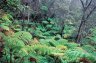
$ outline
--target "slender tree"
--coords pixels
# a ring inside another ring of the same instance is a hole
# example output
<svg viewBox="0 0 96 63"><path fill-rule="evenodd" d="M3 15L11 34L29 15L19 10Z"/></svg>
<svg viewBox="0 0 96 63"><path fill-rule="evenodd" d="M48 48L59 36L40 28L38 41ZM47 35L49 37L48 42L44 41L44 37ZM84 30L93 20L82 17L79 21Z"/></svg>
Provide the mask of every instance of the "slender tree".
<svg viewBox="0 0 96 63"><path fill-rule="evenodd" d="M88 19L95 10L96 8L96 4L94 4L94 0L85 0L87 1L80 0L80 1L82 5L82 9L83 13L80 25L78 31L76 38L76 42L79 43L80 43L81 37L82 39L83 33L85 31L83 31L85 27L84 27L86 22L87 22Z"/></svg>

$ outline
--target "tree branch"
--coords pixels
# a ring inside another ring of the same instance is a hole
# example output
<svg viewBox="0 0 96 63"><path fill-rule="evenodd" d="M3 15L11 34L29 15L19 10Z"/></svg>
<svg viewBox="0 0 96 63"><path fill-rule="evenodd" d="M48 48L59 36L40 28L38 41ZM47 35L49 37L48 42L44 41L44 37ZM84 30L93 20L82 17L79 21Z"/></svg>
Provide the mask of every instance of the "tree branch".
<svg viewBox="0 0 96 63"><path fill-rule="evenodd" d="M86 11L91 4L93 0L90 0L89 4L86 6L85 11ZM87 5L88 1L88 0L86 2Z"/></svg>
<svg viewBox="0 0 96 63"><path fill-rule="evenodd" d="M80 0L83 7L84 8L85 8L84 3L82 0Z"/></svg>
<svg viewBox="0 0 96 63"><path fill-rule="evenodd" d="M90 12L87 16L86 18L87 20L96 8L96 5Z"/></svg>
<svg viewBox="0 0 96 63"><path fill-rule="evenodd" d="M86 0L86 6L88 4L88 0Z"/></svg>

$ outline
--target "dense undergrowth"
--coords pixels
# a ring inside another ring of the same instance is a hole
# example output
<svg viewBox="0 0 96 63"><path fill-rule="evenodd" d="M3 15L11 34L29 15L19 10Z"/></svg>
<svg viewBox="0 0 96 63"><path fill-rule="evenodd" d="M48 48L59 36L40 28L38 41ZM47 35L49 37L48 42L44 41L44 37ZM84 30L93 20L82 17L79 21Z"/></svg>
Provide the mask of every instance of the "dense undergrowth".
<svg viewBox="0 0 96 63"><path fill-rule="evenodd" d="M0 41L1 41L0 43L2 44L0 50L0 56L1 54L0 59L1 63L29 63L33 62L38 63L81 63L79 62L88 63L95 63L96 61L96 51L95 46L93 46L86 44L82 46L81 45L71 41L67 39L65 38L67 38L67 34L62 38L59 34L58 32L58 34L54 33L55 34L57 35L52 35L45 29L49 29L48 28L44 29L45 28L41 28L40 24L35 31L34 36L32 35L30 31L29 32L27 31L19 31L21 30L19 25L18 24L13 25L12 23L11 18L12 20L12 16L7 14L2 17L0 23L1 21L0 28L1 26L0 31L1 31L0 34ZM15 30L17 29L15 28L14 29L11 27L18 27L20 28L18 28L19 30ZM48 27L53 30L55 32L51 26L51 28L50 27L51 25ZM93 40L91 39L92 37L94 38L95 36L92 36L90 39ZM46 21L45 21L44 24L48 22ZM71 30L69 29L68 29L66 30ZM12 25L14 26L9 26Z"/></svg>
<svg viewBox="0 0 96 63"><path fill-rule="evenodd" d="M85 38L84 38L82 43L79 43L79 44L75 42L75 37L71 38L71 37L75 32L76 29L72 23L64 25L64 24L62 21L61 24L63 24L58 26L58 19L49 17L43 19L42 18L40 22L35 21L35 22L22 19L18 19L15 17L14 19L14 15L11 12L11 10L9 14L8 12L10 11L4 11L0 17L0 63L96 63L96 42L95 44L96 38L96 29L94 28L90 29L91 32L92 33ZM12 4L12 1L8 0L10 5L9 6L15 5L16 4ZM45 9L45 12L47 7L45 7L43 5L43 12ZM4 7L3 11L5 9ZM62 27L64 26L65 28Z"/></svg>

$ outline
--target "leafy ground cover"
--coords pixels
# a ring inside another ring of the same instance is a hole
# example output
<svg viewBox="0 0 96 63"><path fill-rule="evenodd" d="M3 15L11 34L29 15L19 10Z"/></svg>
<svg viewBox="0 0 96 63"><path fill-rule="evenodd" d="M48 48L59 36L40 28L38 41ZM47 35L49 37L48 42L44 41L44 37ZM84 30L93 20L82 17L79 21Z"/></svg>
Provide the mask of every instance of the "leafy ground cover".
<svg viewBox="0 0 96 63"><path fill-rule="evenodd" d="M29 30L29 32L27 31L20 31L21 30L20 25L17 24L11 27L17 26L19 30L19 31L15 31L16 27L15 29L11 28L10 23L12 26L12 21L10 19L12 19L12 16L9 15L4 15L2 18L1 22L0 35L0 40L2 45L1 45L2 47L0 49L0 56L1 54L0 59L1 63L33 63L31 62L40 63L81 63L79 62L88 63L95 63L96 61L96 50L94 46L88 45L86 44L82 46L81 45L71 41L65 38L67 38L68 37L67 32L63 38L62 38L59 33L58 34L56 29L56 32L57 33L51 34L51 33L53 29L54 33L55 31L51 26L51 29L50 26L52 25L49 24L48 24L51 30L49 32L49 30L47 31L48 28L46 27L47 28L42 28L42 25L41 27L39 23L39 25L35 31L34 35L31 34ZM45 21L44 24L48 22L46 21ZM70 30L72 29L68 29L66 30ZM10 16L10 18L8 17ZM7 26L6 24L7 22ZM92 37L94 37L93 35ZM57 35L54 35L55 34Z"/></svg>
<svg viewBox="0 0 96 63"><path fill-rule="evenodd" d="M17 15L12 11L20 12L26 8L28 9L28 6L22 5L21 5L19 0L3 0L5 1L0 1L1 4L2 2L2 6L0 6L1 10L0 8L0 63L96 63L96 29L95 27L90 29L90 34L88 34L86 38L85 36L82 41L83 42L77 43L76 40L76 27L72 22L71 23L72 19L67 20L68 23L66 25L64 20L64 22L59 19L58 19L54 17L45 16L45 15L42 17L35 17L39 15L33 13L30 19L29 17L29 13L30 15L31 13L28 12L27 18L24 14L23 18L22 16L17 17ZM41 14L47 14L48 8L47 6L41 6Z"/></svg>

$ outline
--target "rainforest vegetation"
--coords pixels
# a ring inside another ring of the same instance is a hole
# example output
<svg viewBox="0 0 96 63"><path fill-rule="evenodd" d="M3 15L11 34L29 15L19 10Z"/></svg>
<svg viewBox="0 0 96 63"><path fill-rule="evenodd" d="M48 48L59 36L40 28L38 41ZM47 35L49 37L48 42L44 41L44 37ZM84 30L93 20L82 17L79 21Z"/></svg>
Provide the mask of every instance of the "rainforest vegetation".
<svg viewBox="0 0 96 63"><path fill-rule="evenodd" d="M0 63L96 63L96 0L0 0Z"/></svg>

